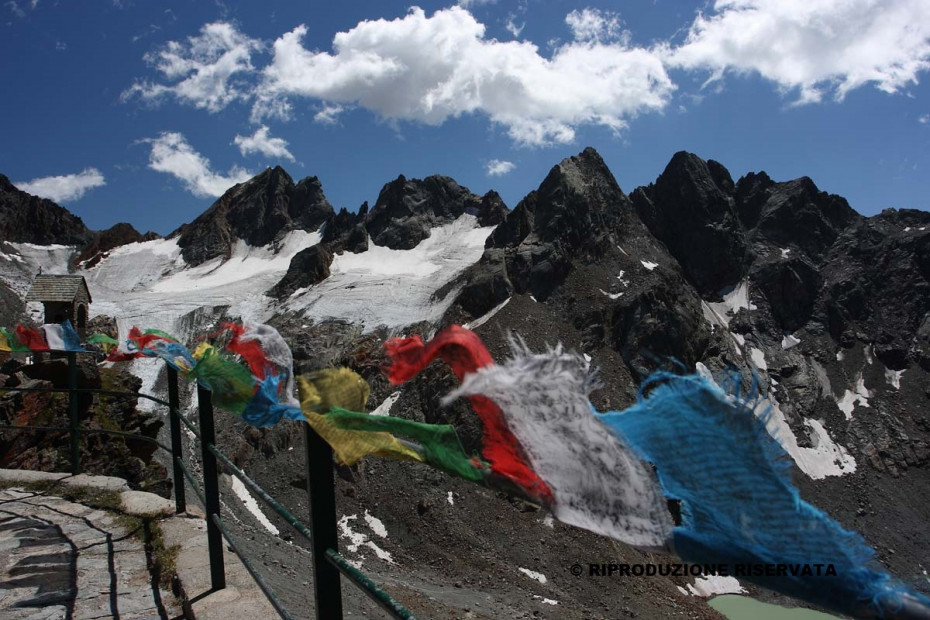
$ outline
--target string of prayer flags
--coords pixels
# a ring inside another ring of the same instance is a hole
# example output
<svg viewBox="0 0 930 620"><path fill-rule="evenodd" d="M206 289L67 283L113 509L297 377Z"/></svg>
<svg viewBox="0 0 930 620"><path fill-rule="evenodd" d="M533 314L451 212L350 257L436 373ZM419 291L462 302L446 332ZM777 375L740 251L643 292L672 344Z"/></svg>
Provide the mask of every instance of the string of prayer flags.
<svg viewBox="0 0 930 620"><path fill-rule="evenodd" d="M79 336L74 330L69 320L57 324L46 324L37 329L17 325L13 332L0 327L0 350L15 352L30 352L63 351L79 352L84 350L81 345Z"/></svg>
<svg viewBox="0 0 930 620"><path fill-rule="evenodd" d="M559 521L619 540L645 550L668 550L673 525L664 496L650 467L636 456L624 441L592 414L588 395L596 385L587 363L581 356L564 352L560 346L541 354L534 354L521 342L511 338L512 357L502 364L486 365L465 376L461 386L443 400L445 404L461 396L482 395L492 400L502 411L508 427L519 442L533 469L552 491L551 511Z"/></svg>
<svg viewBox="0 0 930 620"><path fill-rule="evenodd" d="M394 385L410 380L438 357L448 364L461 382L465 375L493 363L491 356L477 334L458 326L450 326L425 345L419 336L387 340L384 347L393 361L387 375ZM469 395L468 399L483 425L482 456L490 463L492 471L516 484L524 494L545 504L551 503L553 493L527 462L519 444L508 427L498 406L483 395Z"/></svg>
<svg viewBox="0 0 930 620"><path fill-rule="evenodd" d="M614 432L657 468L658 477L667 497L681 500L682 524L673 531L675 552L686 561L744 566L766 564L795 565L833 564L834 575L746 575L747 580L841 613L862 617L895 617L907 602L930 607L930 599L911 592L874 562L874 553L857 534L846 530L820 510L801 499L789 476L790 459L783 448L766 430L766 420L755 413L755 403L726 392L703 377L657 373L642 385L639 402L622 412L611 412L598 416Z"/></svg>

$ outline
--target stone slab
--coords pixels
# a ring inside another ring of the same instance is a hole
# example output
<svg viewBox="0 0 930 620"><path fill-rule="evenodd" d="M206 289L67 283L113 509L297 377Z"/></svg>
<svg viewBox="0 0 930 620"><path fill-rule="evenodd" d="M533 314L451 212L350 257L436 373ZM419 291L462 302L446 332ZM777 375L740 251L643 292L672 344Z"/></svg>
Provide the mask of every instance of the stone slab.
<svg viewBox="0 0 930 620"><path fill-rule="evenodd" d="M71 475L66 473L58 473L24 470L0 469L0 483L31 483L57 481L68 477Z"/></svg>
<svg viewBox="0 0 930 620"><path fill-rule="evenodd" d="M198 599L189 606L193 614L199 620L228 620L232 618L275 618L277 614L235 553L230 552L224 543L225 572L227 585L224 590L211 592L209 564L205 521L187 516L175 516L159 523L167 545L180 545L181 549L176 560L177 575L187 600Z"/></svg>
<svg viewBox="0 0 930 620"><path fill-rule="evenodd" d="M148 517L169 516L173 514L175 509L175 503L159 496L148 492L130 490L120 493L121 511L127 514L138 516Z"/></svg>
<svg viewBox="0 0 930 620"><path fill-rule="evenodd" d="M72 487L97 489L106 491L119 492L128 491L129 487L127 481L121 478L108 476L92 476L84 474L80 474L60 479L65 484Z"/></svg>

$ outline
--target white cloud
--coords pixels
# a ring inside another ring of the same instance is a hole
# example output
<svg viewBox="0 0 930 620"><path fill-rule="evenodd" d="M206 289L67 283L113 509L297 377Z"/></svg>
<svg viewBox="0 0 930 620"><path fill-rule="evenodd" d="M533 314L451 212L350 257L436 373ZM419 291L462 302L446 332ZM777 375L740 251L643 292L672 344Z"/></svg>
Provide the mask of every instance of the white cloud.
<svg viewBox="0 0 930 620"><path fill-rule="evenodd" d="M332 53L307 50L301 43L308 30L302 25L278 38L273 45L273 61L264 71L264 80L258 91L267 99L308 97L336 104L357 104L390 121L404 120L436 125L463 114L481 113L503 126L517 143L533 145L573 141L576 128L585 125L601 125L617 131L625 127L628 119L641 112L664 109L674 88L657 51L630 47L627 41L578 40L555 47L550 58L543 57L535 45L525 41L501 41L485 38L485 26L459 6L438 11L430 17L414 6L403 19L363 21L349 31L335 34Z"/></svg>
<svg viewBox="0 0 930 620"><path fill-rule="evenodd" d="M52 176L34 179L28 182L14 183L22 191L60 203L75 201L81 198L85 193L91 189L105 185L104 176L95 168L88 168L79 173L59 176Z"/></svg>
<svg viewBox="0 0 930 620"><path fill-rule="evenodd" d="M621 28L622 23L617 13L595 9L586 8L580 11L576 9L566 16L565 22L569 27L577 41L605 42L623 40L628 44L630 33Z"/></svg>
<svg viewBox="0 0 930 620"><path fill-rule="evenodd" d="M516 167L514 163L507 161L494 159L487 162L486 167L486 172L488 176L502 176L512 171Z"/></svg>
<svg viewBox="0 0 930 620"><path fill-rule="evenodd" d="M465 8L475 7L485 5L491 4L495 4L498 0L459 0L458 5Z"/></svg>
<svg viewBox="0 0 930 620"><path fill-rule="evenodd" d="M175 132L164 132L157 138L141 140L151 145L149 168L170 174L183 182L187 190L199 197L219 197L233 185L248 180L253 174L239 167L232 167L226 176L212 172L209 160L191 148L182 134Z"/></svg>
<svg viewBox="0 0 930 620"><path fill-rule="evenodd" d="M185 43L170 41L159 51L145 55L144 59L160 73L167 84L148 81L136 83L122 94L122 99L127 100L137 95L144 99L156 102L167 96L172 95L182 102L213 112L219 111L237 99L248 99L251 95L251 87L239 78L253 71L251 60L252 53L262 48L261 42L250 38L239 32L235 26L228 23L217 22L204 25L198 36L189 37Z"/></svg>
<svg viewBox="0 0 930 620"><path fill-rule="evenodd" d="M515 21L517 17L513 14L509 14L505 27L515 38L519 38L522 32L525 27L525 22L517 26Z"/></svg>
<svg viewBox="0 0 930 620"><path fill-rule="evenodd" d="M274 138L269 135L269 128L263 125L257 129L253 135L249 136L236 135L234 139L234 144L238 146L242 155L245 156L254 153L259 153L270 157L281 158L285 158L291 161L295 161L294 157L287 148L288 142L281 138Z"/></svg>
<svg viewBox="0 0 930 620"><path fill-rule="evenodd" d="M930 2L923 0L716 0L711 16L698 15L681 47L669 49L669 63L687 69L706 69L712 72L711 81L729 71L740 73L755 72L776 83L784 91L798 91L797 103L819 102L826 93L841 101L849 91L869 83L888 93L894 93L910 83L916 83L918 74L930 68Z"/></svg>
<svg viewBox="0 0 930 620"><path fill-rule="evenodd" d="M324 104L321 110L314 115L314 120L319 123L329 125L335 125L338 121L338 116L346 110L342 105Z"/></svg>
<svg viewBox="0 0 930 620"><path fill-rule="evenodd" d="M926 124L930 123L930 114L924 114L918 118L918 122L921 124Z"/></svg>

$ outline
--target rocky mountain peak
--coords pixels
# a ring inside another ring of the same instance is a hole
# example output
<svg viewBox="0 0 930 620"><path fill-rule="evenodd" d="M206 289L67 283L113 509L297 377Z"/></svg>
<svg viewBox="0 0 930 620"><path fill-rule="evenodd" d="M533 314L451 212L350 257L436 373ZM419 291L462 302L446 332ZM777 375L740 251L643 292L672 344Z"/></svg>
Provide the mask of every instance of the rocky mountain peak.
<svg viewBox="0 0 930 620"><path fill-rule="evenodd" d="M728 171L718 162L704 160L691 153L682 151L675 154L655 183L643 188L639 188L631 195L636 211L652 233L662 241L681 265L688 277L702 295L710 297L717 295L721 289L736 282L744 273L748 262L749 248L733 195L735 187Z"/></svg>
<svg viewBox="0 0 930 620"><path fill-rule="evenodd" d="M0 174L0 239L15 242L25 242L45 245L52 244L77 245L84 242L89 232L82 220L64 208L49 200L28 194L14 186L6 176Z"/></svg>
<svg viewBox="0 0 930 620"><path fill-rule="evenodd" d="M476 215L482 225L490 225L501 220L506 207L496 192L480 198L447 176L435 175L420 179L407 179L403 174L384 186L366 219L366 227L373 243L396 249L411 249L429 236L431 228L449 223L466 213Z"/></svg>
<svg viewBox="0 0 930 620"><path fill-rule="evenodd" d="M316 230L333 216L333 209L323 193L321 184L316 177L308 177L296 184L283 168L278 166L268 169L249 180L231 188L198 218L174 231L171 236L179 235L178 242L185 260L190 264L197 265L217 257L228 257L237 240L241 239L252 246L268 245L285 233L294 230Z"/></svg>
<svg viewBox="0 0 930 620"><path fill-rule="evenodd" d="M561 240L576 248L590 247L596 238L619 225L621 210L630 206L629 199L624 195L611 172L599 154L593 148L589 147L578 155L567 158L552 168L529 202L524 206L533 210L533 231L538 238L545 241ZM516 215L520 219L526 216Z"/></svg>

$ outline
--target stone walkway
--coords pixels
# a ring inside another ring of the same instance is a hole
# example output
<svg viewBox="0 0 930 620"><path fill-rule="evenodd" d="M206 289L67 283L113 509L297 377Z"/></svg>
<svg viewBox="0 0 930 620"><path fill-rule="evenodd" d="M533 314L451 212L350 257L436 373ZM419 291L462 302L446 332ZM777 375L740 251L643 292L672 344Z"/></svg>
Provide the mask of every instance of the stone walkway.
<svg viewBox="0 0 930 620"><path fill-rule="evenodd" d="M0 619L21 620L120 618L125 620L177 618L182 612L171 594L159 588L148 569L148 560L140 532L130 532L110 513L71 502L62 498L13 487L0 491Z"/></svg>

